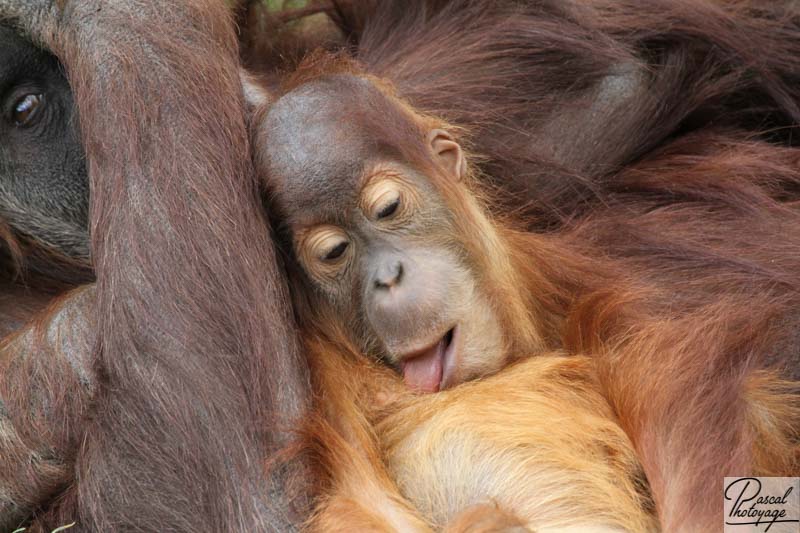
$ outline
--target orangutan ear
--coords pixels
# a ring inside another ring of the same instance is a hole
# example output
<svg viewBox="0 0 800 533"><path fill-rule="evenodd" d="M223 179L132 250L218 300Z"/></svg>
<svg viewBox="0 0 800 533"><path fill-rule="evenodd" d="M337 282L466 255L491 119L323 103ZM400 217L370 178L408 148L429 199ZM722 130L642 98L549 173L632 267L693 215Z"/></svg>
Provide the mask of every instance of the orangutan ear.
<svg viewBox="0 0 800 533"><path fill-rule="evenodd" d="M467 169L466 159L460 146L447 131L436 129L430 132L428 138L430 146L434 154L444 166L448 169L455 180L460 180L465 177Z"/></svg>

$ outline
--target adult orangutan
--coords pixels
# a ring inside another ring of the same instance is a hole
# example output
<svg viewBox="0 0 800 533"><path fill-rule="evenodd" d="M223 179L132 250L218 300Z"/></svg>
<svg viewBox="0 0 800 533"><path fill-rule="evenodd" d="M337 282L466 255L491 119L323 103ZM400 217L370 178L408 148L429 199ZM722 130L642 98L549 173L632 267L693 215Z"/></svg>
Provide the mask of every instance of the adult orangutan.
<svg viewBox="0 0 800 533"><path fill-rule="evenodd" d="M58 61L4 24L0 29L0 79L3 87L0 123L0 208L3 245L0 290L0 337L4 338L47 307L57 293L93 278L88 263L89 247L88 224L89 185L75 119L72 94ZM42 321L59 312L50 332L69 331L64 322L80 334L63 336L61 341L42 342L38 350L33 348L39 341L30 329L3 347L2 365L4 381L15 381L18 387L34 386L33 371L38 364L48 368L44 376L58 376L59 386L55 394L69 393L59 405L68 410L62 420L73 420L81 415L86 397L96 381L89 363L94 333L88 328L92 318L71 311L69 304L59 311L43 311ZM4 463L0 473L0 529L12 529L37 506L48 499L71 479L69 467L63 467L58 460L60 442L51 448L51 458L41 459L44 446L36 450L10 424L4 412L0 422ZM76 307L88 302L90 290L74 297ZM26 353L24 357L8 359L13 346ZM49 387L45 377L34 388L45 390ZM51 413L48 420L54 423L62 413ZM28 424L23 424L23 432L28 431ZM39 435L40 443L49 440ZM60 351L68 357L54 355ZM29 428L36 431L39 423Z"/></svg>
<svg viewBox="0 0 800 533"><path fill-rule="evenodd" d="M303 361L299 360L281 280L276 269L268 229L254 190L233 26L223 3L207 1L137 3L87 0L68 2L0 0L0 17L55 54L64 65L74 93L91 185L91 236L96 284L68 295L2 347L0 431L0 483L0 529L12 528L35 511L34 531L77 521L76 530L250 531L268 529L286 530L302 518L308 481L302 460L287 460L280 468L267 470L263 459L289 442L294 419L304 413L308 392Z"/></svg>
<svg viewBox="0 0 800 533"><path fill-rule="evenodd" d="M399 97L389 82L369 76L346 61L322 59L304 66L256 122L257 153L286 250L291 256L296 307L310 344L324 405L336 432L321 437L333 487L318 516L321 530L361 526L426 529L428 522L443 527L467 504L493 499L503 520L510 514L531 527L554 527L531 509L545 497L525 483L529 476L482 483L494 473L547 461L549 448L534 413L517 411L509 400L537 381L521 369L519 381L496 378L497 386L475 386L475 404L488 406L484 414L452 407L469 400L469 388L444 392L459 398L405 400L395 383L329 361L352 352L367 354L397 369L410 389L431 393L500 371L514 361L559 350L591 357L591 371L572 384L578 398L599 392L611 406L605 414L626 430L647 477L664 531L716 531L720 517L722 478L726 475L792 475L800 471L800 393L798 389L800 284L800 211L785 195L800 184L796 150L752 139L748 133L707 127L671 141L613 177L651 195L632 195L624 206L612 205L548 233L526 233L488 217L472 167L457 139L461 130L434 116L420 112ZM583 526L637 530L641 523L615 521L573 505L572 520ZM490 446L471 445L500 427L519 437ZM602 470L602 460L590 474L624 483L636 469ZM341 469L343 440L361 457ZM580 453L562 445L554 457L574 457ZM607 448L609 457L629 457L622 446ZM531 445L527 461L516 454L522 441ZM369 405L383 396L389 407Z"/></svg>

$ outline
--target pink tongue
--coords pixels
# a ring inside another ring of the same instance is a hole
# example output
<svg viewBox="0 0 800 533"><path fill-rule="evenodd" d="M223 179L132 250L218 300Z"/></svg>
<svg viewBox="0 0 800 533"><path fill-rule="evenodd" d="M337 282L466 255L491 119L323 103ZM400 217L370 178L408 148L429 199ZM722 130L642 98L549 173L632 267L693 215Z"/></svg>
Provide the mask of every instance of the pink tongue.
<svg viewBox="0 0 800 533"><path fill-rule="evenodd" d="M428 393L437 392L442 378L443 369L444 339L427 351L416 357L404 361L401 365L405 383L410 388L419 392L424 392Z"/></svg>

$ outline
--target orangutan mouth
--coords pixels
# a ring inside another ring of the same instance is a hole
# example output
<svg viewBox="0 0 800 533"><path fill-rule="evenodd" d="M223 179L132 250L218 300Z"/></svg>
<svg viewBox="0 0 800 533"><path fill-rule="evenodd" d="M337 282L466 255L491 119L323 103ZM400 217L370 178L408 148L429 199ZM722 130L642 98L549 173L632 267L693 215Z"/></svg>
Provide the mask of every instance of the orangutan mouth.
<svg viewBox="0 0 800 533"><path fill-rule="evenodd" d="M444 336L433 344L427 347L405 355L400 363L400 368L407 386L416 391L426 393L433 393L445 388L451 380L451 374L455 367L458 326L454 326L446 332Z"/></svg>

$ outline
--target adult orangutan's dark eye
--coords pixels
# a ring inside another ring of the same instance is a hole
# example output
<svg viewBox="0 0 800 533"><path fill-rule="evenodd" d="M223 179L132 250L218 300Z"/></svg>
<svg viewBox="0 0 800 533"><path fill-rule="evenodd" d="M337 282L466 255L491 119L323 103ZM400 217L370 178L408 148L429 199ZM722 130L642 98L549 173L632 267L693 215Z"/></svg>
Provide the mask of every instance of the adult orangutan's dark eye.
<svg viewBox="0 0 800 533"><path fill-rule="evenodd" d="M43 106L44 102L43 95L39 94L27 94L18 99L14 104L12 111L12 115L11 119L16 126L23 127L33 124Z"/></svg>

